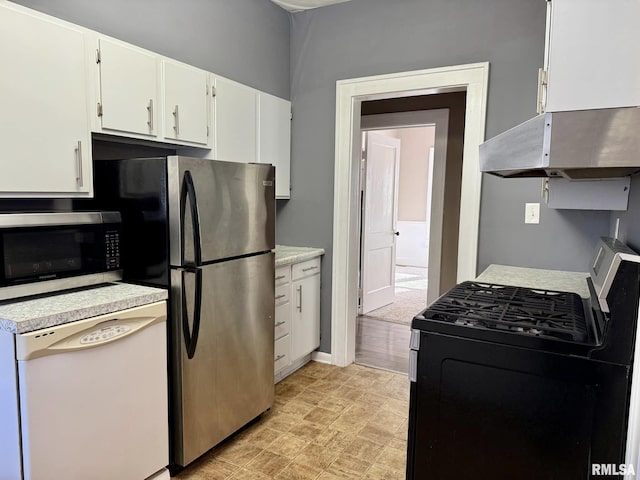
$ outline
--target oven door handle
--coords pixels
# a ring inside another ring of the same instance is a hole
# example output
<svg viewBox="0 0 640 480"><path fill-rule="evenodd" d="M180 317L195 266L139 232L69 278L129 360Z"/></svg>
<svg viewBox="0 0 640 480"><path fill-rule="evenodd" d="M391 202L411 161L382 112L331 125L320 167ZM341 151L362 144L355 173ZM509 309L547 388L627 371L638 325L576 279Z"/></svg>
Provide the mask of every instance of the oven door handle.
<svg viewBox="0 0 640 480"><path fill-rule="evenodd" d="M201 319L202 301L202 269L196 269L194 270L183 270L181 286L182 294L182 327L187 356L190 360L194 357L198 340ZM195 273L194 313L193 324L191 330L189 324L189 317L187 303L185 281L185 273Z"/></svg>
<svg viewBox="0 0 640 480"><path fill-rule="evenodd" d="M202 258L201 237L199 213L195 185L190 171L186 170L184 173L182 189L181 190L181 208L180 212L182 240L182 263L184 266L184 239L185 233L184 224L185 210L187 201L189 202L193 232L194 258L195 267L202 265Z"/></svg>

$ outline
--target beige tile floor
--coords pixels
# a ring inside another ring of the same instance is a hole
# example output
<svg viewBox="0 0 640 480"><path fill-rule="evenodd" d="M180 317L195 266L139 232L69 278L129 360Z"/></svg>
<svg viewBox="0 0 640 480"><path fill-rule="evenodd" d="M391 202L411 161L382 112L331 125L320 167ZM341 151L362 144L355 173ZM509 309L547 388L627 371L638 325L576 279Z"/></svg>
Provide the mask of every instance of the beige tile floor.
<svg viewBox="0 0 640 480"><path fill-rule="evenodd" d="M276 385L276 395L273 409L262 416L260 420L209 452L175 477L181 480L261 480L266 479L289 480L330 480L341 479L388 480L403 479L405 475L409 384L407 376L353 364L345 368L311 362Z"/></svg>

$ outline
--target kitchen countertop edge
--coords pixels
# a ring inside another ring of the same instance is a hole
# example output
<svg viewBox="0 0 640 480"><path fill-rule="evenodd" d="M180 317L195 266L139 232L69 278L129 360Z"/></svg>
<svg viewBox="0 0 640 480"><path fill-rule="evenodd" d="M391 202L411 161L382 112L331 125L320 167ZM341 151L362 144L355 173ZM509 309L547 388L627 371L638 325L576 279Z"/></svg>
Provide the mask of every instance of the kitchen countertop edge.
<svg viewBox="0 0 640 480"><path fill-rule="evenodd" d="M326 251L322 248L310 247L301 247L277 245L275 249L275 264L276 268L279 267L312 259L324 255Z"/></svg>
<svg viewBox="0 0 640 480"><path fill-rule="evenodd" d="M510 266L506 265L491 264L475 279L481 282L516 286L527 288L572 292L577 294L583 298L589 298L590 294L587 281L589 274L584 272L574 272Z"/></svg>
<svg viewBox="0 0 640 480"><path fill-rule="evenodd" d="M44 298L28 299L0 306L0 330L12 334L22 334L46 328L53 327L110 313L168 300L168 290L131 284L108 284L88 291L95 292L95 304L86 301L87 291L71 292L64 292ZM110 299L100 298L100 290L114 286L118 290L111 292ZM51 313L45 313L45 302L49 304Z"/></svg>

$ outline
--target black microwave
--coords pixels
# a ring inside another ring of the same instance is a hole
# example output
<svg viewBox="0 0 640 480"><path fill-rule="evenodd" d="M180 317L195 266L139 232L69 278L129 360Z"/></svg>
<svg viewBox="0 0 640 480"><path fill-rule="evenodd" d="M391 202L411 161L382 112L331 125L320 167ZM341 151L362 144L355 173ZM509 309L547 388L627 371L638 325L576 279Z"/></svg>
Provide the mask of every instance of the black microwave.
<svg viewBox="0 0 640 480"><path fill-rule="evenodd" d="M120 254L121 218L119 212L53 212L49 213L10 213L0 214L0 300L15 298L122 280Z"/></svg>

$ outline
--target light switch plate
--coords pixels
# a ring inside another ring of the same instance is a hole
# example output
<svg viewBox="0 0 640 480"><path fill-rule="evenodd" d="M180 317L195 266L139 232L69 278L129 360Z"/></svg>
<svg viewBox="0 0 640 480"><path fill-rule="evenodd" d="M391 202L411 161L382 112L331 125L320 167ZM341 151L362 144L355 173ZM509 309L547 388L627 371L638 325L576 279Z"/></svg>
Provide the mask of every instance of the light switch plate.
<svg viewBox="0 0 640 480"><path fill-rule="evenodd" d="M540 203L525 203L525 224L540 224Z"/></svg>

